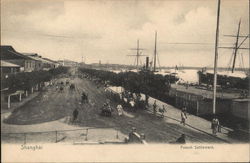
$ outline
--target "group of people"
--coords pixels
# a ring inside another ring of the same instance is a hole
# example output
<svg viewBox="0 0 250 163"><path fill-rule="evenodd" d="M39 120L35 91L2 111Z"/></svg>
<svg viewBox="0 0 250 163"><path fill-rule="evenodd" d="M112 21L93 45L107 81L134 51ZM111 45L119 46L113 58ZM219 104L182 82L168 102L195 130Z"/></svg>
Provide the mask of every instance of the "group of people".
<svg viewBox="0 0 250 163"><path fill-rule="evenodd" d="M187 108L184 106L181 111L181 122L179 122L185 126L187 117ZM162 105L162 108L159 108L159 112L161 113L161 117L164 117L164 114L166 111L165 105ZM153 112L155 116L157 112L157 106L156 101L155 99L153 106Z"/></svg>

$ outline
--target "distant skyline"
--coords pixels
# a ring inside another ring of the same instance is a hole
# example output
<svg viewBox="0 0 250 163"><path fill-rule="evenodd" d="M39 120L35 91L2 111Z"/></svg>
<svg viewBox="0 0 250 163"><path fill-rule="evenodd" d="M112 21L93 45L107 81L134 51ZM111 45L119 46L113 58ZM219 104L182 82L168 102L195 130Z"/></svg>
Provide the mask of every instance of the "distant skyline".
<svg viewBox="0 0 250 163"><path fill-rule="evenodd" d="M214 45L216 22L217 0L129 0L94 0L96 1L86 0L79 1L73 0L1 0L1 45L12 45L19 52L37 53L44 57L56 60L63 59L67 59L81 62L83 57L87 63L98 63L100 59L102 63L124 64L133 65L135 58L127 56L136 53L128 49L136 48L137 39L140 39L140 48L145 48L143 54L147 55L152 59L154 47L154 34L156 30L158 34L158 42L157 47L161 66L172 66L179 65L199 67L207 66L212 68L214 57ZM220 35L219 46L225 46L230 47L234 46L235 38L223 36L229 34L236 35L239 20L241 19L241 35L249 35L249 0L221 0ZM219 67L227 67L229 63L233 51L226 49L219 49ZM249 50L240 50L237 59L236 66L239 67L241 61L243 60L244 67L249 67ZM249 48L249 39L241 46ZM141 62L145 62L145 57L141 57Z"/></svg>

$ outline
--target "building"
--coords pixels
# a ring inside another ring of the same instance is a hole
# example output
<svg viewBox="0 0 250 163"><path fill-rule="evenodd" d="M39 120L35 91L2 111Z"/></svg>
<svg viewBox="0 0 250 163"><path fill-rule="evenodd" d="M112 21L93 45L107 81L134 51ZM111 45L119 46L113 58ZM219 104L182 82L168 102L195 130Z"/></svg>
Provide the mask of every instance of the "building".
<svg viewBox="0 0 250 163"><path fill-rule="evenodd" d="M35 69L36 71L43 70L47 70L58 67L59 66L59 62L58 64L57 62L47 58L42 58L44 57L37 55L39 54L33 53L21 53L35 60Z"/></svg>
<svg viewBox="0 0 250 163"><path fill-rule="evenodd" d="M32 59L35 60L35 71L38 71L43 69L43 65L44 61L40 58L42 57L35 53L21 53L24 54L26 56L27 56Z"/></svg>
<svg viewBox="0 0 250 163"><path fill-rule="evenodd" d="M6 75L15 73L20 72L20 66L12 63L1 60L1 78L6 76Z"/></svg>
<svg viewBox="0 0 250 163"><path fill-rule="evenodd" d="M192 86L186 87L182 85L178 85L172 84L170 89L169 96L173 98L174 104L176 107L181 108L185 106L187 107L188 112L200 116L205 115L209 115L213 114L213 91L210 90L200 89ZM229 113L233 110L232 105L232 99L236 99L241 97L240 92L233 92L235 93L218 91L217 93L216 108L216 114L224 114Z"/></svg>
<svg viewBox="0 0 250 163"><path fill-rule="evenodd" d="M11 46L0 46L0 48L1 60L20 66L20 71L29 72L33 71L35 70L36 60L33 59L18 52Z"/></svg>
<svg viewBox="0 0 250 163"><path fill-rule="evenodd" d="M66 59L63 60L59 60L57 61L61 66L70 67L78 66L78 63L74 61L68 60L64 60Z"/></svg>
<svg viewBox="0 0 250 163"><path fill-rule="evenodd" d="M56 68L59 67L60 64L57 62L53 60L46 58L42 58L45 60L50 64L48 65L52 68Z"/></svg>

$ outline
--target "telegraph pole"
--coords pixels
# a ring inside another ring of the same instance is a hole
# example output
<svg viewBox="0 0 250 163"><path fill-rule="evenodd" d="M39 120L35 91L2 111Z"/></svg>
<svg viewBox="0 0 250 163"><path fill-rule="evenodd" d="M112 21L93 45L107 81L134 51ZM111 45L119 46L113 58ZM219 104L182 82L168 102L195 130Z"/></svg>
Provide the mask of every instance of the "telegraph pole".
<svg viewBox="0 0 250 163"><path fill-rule="evenodd" d="M217 78L217 70L218 54L218 49L219 33L219 22L220 18L219 20L220 16L220 0L218 0L217 18L216 34L215 45L215 52L214 67L214 76L213 91L213 113L215 116L216 112L216 94Z"/></svg>

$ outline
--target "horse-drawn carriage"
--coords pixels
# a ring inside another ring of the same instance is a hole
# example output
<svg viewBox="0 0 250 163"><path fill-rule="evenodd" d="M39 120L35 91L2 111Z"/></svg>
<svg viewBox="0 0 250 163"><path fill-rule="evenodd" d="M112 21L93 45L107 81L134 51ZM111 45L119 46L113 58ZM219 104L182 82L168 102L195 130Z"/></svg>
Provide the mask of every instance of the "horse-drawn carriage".
<svg viewBox="0 0 250 163"><path fill-rule="evenodd" d="M69 88L72 92L73 91L75 90L75 85L73 84L71 84Z"/></svg>
<svg viewBox="0 0 250 163"><path fill-rule="evenodd" d="M125 97L121 97L123 98L121 99L123 103L123 105L131 111L134 112L138 109L144 109L146 106L145 102L143 100L132 98L134 97L127 97L129 98Z"/></svg>

